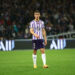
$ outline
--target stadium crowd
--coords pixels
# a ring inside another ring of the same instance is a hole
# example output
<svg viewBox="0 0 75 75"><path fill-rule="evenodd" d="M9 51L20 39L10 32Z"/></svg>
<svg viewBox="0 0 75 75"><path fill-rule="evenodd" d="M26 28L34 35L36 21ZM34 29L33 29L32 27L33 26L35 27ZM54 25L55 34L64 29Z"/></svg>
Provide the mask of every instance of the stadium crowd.
<svg viewBox="0 0 75 75"><path fill-rule="evenodd" d="M29 32L29 25L30 21L34 19L33 14L33 13L35 10L39 10L41 14L41 19L45 22L45 26L47 33L47 35L52 35L64 32L73 31L75 30L75 26L74 28L75 22L75 9L74 11L75 5L74 0L2 0L0 3L0 38L18 38L16 39L25 38L30 38L31 36Z"/></svg>

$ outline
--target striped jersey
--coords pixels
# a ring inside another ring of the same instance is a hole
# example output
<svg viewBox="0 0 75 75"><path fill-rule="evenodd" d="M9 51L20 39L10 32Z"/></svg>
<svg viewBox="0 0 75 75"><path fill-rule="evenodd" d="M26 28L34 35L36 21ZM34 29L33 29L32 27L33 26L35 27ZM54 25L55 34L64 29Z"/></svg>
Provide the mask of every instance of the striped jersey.
<svg viewBox="0 0 75 75"><path fill-rule="evenodd" d="M39 38L38 39L43 39L42 29L44 28L44 22L42 20L36 21L34 20L30 22L30 28L33 28L35 34L36 33L38 36L39 34ZM32 36L32 40L37 40L37 38L33 35Z"/></svg>

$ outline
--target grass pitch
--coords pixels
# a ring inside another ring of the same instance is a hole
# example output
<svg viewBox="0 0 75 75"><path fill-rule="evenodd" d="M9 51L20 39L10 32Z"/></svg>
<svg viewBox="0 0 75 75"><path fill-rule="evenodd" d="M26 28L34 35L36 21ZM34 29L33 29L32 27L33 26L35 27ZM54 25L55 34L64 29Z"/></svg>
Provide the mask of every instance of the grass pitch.
<svg viewBox="0 0 75 75"><path fill-rule="evenodd" d="M21 50L15 51L17 50L13 51L10 51L6 52L0 51L0 75L75 75L75 49L70 49L72 50L68 49L63 49L65 50L46 50L47 63L49 67L50 68L44 69L43 68L42 60L41 58L41 54L39 50L37 53L37 64L38 68L37 69L33 69L32 54L33 51L31 50Z"/></svg>

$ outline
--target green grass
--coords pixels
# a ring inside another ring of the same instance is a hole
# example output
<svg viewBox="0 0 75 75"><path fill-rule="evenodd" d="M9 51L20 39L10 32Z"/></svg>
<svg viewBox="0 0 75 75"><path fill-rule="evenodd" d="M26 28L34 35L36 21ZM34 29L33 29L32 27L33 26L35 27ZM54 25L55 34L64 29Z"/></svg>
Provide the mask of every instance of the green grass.
<svg viewBox="0 0 75 75"><path fill-rule="evenodd" d="M41 56L41 54L39 50L37 53L37 63L38 67L37 69L33 69L32 54L33 51L31 50L26 50L10 51L6 52L0 51L0 75L75 75L75 49L70 49L72 50L68 49L63 49L65 50L46 50L47 63L49 66L49 68L45 69L43 69L42 61Z"/></svg>

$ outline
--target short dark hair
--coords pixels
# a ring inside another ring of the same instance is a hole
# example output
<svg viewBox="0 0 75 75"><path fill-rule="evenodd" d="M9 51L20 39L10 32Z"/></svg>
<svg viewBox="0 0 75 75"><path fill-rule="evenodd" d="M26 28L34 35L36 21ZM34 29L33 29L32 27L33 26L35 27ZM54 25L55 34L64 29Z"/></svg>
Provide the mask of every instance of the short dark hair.
<svg viewBox="0 0 75 75"><path fill-rule="evenodd" d="M40 13L40 11L39 10L35 10L34 13Z"/></svg>

